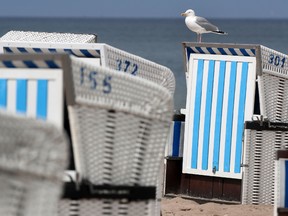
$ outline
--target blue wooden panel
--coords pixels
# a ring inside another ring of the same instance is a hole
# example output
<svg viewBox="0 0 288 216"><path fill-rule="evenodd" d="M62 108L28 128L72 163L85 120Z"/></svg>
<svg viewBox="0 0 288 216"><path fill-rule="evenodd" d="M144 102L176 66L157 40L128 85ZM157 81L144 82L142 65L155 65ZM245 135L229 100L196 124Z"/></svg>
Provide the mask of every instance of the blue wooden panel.
<svg viewBox="0 0 288 216"><path fill-rule="evenodd" d="M179 152L181 131L181 123L182 125L181 121L174 121L173 136L172 152L172 156L177 157L179 156Z"/></svg>
<svg viewBox="0 0 288 216"><path fill-rule="evenodd" d="M37 118L45 120L47 119L47 115L48 91L48 81L46 80L40 80L38 81L37 82L37 103L36 114Z"/></svg>
<svg viewBox="0 0 288 216"><path fill-rule="evenodd" d="M285 194L284 207L287 208L288 208L288 160L286 160L285 163Z"/></svg>
<svg viewBox="0 0 288 216"><path fill-rule="evenodd" d="M220 144L221 128L223 101L224 89L225 79L226 67L226 63L225 61L221 61L220 64L220 68L219 72L217 96L216 115L215 127L214 134L215 134L214 139L213 161L213 167L217 170L219 170L219 164Z"/></svg>
<svg viewBox="0 0 288 216"><path fill-rule="evenodd" d="M7 80L5 79L0 79L0 108L6 108L7 106Z"/></svg>
<svg viewBox="0 0 288 216"><path fill-rule="evenodd" d="M16 99L16 111L20 113L26 113L27 111L27 80L23 79L19 80L17 80Z"/></svg>
<svg viewBox="0 0 288 216"><path fill-rule="evenodd" d="M202 88L203 76L204 64L204 60L199 60L198 65L197 75L196 86L195 100L194 115L193 130L192 145L192 154L191 167L193 168L197 168L198 151L199 131L200 120L201 102Z"/></svg>
<svg viewBox="0 0 288 216"><path fill-rule="evenodd" d="M235 90L236 84L237 66L237 62L232 62L231 64L230 77L229 86L228 105L226 120L226 138L225 143L224 162L224 170L225 172L229 172L230 170L231 149L232 141L232 134L234 107Z"/></svg>
<svg viewBox="0 0 288 216"><path fill-rule="evenodd" d="M206 102L205 113L204 134L206 134L206 136L204 136L203 144L202 159L202 168L203 170L207 170L208 168L208 159L209 147L210 143L209 142L209 138L208 134L210 134L211 122L211 113L212 103L213 87L215 68L215 62L214 60L210 60L209 63L208 73L207 88Z"/></svg>

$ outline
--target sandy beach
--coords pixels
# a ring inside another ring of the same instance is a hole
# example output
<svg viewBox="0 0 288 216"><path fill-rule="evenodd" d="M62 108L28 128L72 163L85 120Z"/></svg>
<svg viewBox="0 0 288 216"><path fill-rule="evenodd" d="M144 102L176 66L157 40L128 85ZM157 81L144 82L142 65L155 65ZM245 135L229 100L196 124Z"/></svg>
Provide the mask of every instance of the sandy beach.
<svg viewBox="0 0 288 216"><path fill-rule="evenodd" d="M166 198L162 198L162 215L165 216L243 216L273 216L273 205L251 205L229 204L224 204L209 202L202 204L198 204L195 200L184 199L179 197L173 198L168 198L164 197Z"/></svg>

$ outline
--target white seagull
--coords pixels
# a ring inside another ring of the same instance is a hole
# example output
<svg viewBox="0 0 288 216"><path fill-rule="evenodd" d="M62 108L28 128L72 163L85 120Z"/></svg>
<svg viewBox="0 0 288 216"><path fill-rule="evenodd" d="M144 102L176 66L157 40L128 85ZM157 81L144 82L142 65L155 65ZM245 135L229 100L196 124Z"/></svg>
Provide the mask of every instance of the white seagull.
<svg viewBox="0 0 288 216"><path fill-rule="evenodd" d="M201 42L201 35L204 33L213 33L218 34L227 35L227 33L222 31L220 31L218 27L212 24L206 19L202 17L196 16L194 11L192 9L188 9L185 13L181 13L181 16L185 16L186 17L185 20L186 25L189 29L197 34L197 42Z"/></svg>

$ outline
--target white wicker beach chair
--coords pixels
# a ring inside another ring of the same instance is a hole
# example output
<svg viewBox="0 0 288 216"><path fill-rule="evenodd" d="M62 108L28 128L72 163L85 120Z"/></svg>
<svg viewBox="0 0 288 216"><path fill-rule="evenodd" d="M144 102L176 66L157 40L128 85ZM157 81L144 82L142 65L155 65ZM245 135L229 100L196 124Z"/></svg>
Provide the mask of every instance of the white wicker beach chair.
<svg viewBox="0 0 288 216"><path fill-rule="evenodd" d="M30 32L14 31L10 31L0 38L0 52L9 53L68 53L91 63L127 73L147 79L157 83L169 89L172 94L174 94L175 86L175 79L173 73L168 68L148 60L124 51L103 43L89 43L93 35L81 35L53 33Z"/></svg>
<svg viewBox="0 0 288 216"><path fill-rule="evenodd" d="M165 88L155 83L106 68L90 64L73 57L72 62L72 77L68 80L71 85L66 87L71 95L68 101L69 117L71 124L71 130L77 170L82 174L82 178L86 180L92 185L92 194L101 195L112 187L112 191L118 191L117 187L129 189L154 188L154 198L142 201L140 192L138 200L126 202L121 199L100 199L79 199L77 204L81 210L77 210L87 215L91 212L98 212L100 216L105 213L115 215L125 214L130 215L159 215L159 202L155 199L156 193L157 180L164 153L164 146L167 138L173 111L173 101L171 93ZM71 200L62 199L60 205L72 206ZM68 215L65 213L60 210L60 215ZM123 197L130 195L125 192Z"/></svg>
<svg viewBox="0 0 288 216"><path fill-rule="evenodd" d="M274 189L275 181L275 169L276 151L282 149L288 149L288 124L282 124L264 121L245 122L244 145L245 147L243 161L243 171L242 194L242 204L273 204L275 193Z"/></svg>
<svg viewBox="0 0 288 216"><path fill-rule="evenodd" d="M287 60L288 56L276 51L260 45L230 44L204 43L183 43L186 69L188 75L187 84L188 88L187 96L184 146L183 165L183 172L188 173L218 177L233 178L241 179L243 175L241 166L243 153L242 136L244 129L244 121L251 121L253 114L261 114L271 122L288 123L288 97L284 94L288 89L288 67ZM259 112L255 113L255 108L259 108Z"/></svg>
<svg viewBox="0 0 288 216"><path fill-rule="evenodd" d="M52 216L56 215L58 203L62 190L62 181L63 173L67 165L68 154L67 153L67 138L54 126L45 122L37 120L29 119L25 117L14 117L1 113L0 116L0 204L0 215L11 216L34 216L38 215L45 216Z"/></svg>

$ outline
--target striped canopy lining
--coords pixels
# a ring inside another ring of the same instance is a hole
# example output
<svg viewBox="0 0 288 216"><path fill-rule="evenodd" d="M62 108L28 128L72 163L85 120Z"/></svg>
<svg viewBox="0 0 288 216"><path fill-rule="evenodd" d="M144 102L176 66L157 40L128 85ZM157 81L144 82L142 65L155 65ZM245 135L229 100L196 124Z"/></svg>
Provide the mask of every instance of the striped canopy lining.
<svg viewBox="0 0 288 216"><path fill-rule="evenodd" d="M43 60L2 60L4 61L0 61L0 68L53 68L53 69L57 68L61 68L61 61Z"/></svg>
<svg viewBox="0 0 288 216"><path fill-rule="evenodd" d="M91 58L100 57L100 50L94 49L95 50L89 49L74 49L56 48L40 48L14 47L4 47L4 52L9 53L28 53L32 54L43 53L67 53L78 57L82 57Z"/></svg>
<svg viewBox="0 0 288 216"><path fill-rule="evenodd" d="M187 55L189 61L190 57L190 54L196 53L199 54L217 54L224 55L241 56L250 56L252 57L256 55L256 53L255 49L236 48L223 48L205 47L186 47Z"/></svg>

